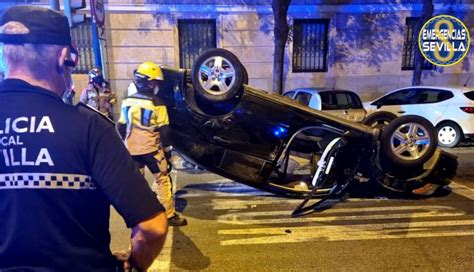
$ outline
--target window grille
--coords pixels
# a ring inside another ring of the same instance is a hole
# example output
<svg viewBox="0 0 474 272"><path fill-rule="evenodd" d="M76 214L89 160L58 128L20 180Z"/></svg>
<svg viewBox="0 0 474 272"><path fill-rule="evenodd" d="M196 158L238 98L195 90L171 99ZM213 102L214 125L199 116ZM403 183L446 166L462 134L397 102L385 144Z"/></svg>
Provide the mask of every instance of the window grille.
<svg viewBox="0 0 474 272"><path fill-rule="evenodd" d="M212 48L216 48L216 21L212 19L182 19L178 21L179 46L180 68L184 68L191 69L196 58L204 51Z"/></svg>
<svg viewBox="0 0 474 272"><path fill-rule="evenodd" d="M86 74L95 66L94 57L93 42L92 44L91 18L86 18L85 22L72 29L71 30L71 34L73 43L78 50L79 54L79 65L75 68L73 73L78 74Z"/></svg>
<svg viewBox="0 0 474 272"><path fill-rule="evenodd" d="M327 70L328 34L329 19L295 19L293 29L293 72L326 72Z"/></svg>
<svg viewBox="0 0 474 272"><path fill-rule="evenodd" d="M414 70L415 66L415 55L417 50L419 50L418 41L418 29L420 29L421 23L421 18L417 17L407 17L406 20L406 31L404 41L403 51L402 58L402 70ZM425 70L431 70L435 66L423 58L423 62L422 69Z"/></svg>

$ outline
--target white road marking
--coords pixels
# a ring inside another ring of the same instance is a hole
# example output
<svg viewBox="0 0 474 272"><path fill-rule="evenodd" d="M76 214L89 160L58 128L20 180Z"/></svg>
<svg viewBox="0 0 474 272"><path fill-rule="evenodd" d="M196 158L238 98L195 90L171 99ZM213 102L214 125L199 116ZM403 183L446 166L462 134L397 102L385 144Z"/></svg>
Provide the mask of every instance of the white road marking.
<svg viewBox="0 0 474 272"><path fill-rule="evenodd" d="M323 225L307 227L266 228L248 229L218 230L218 235L259 235L259 237L225 240L219 243L224 246L233 245L240 245L286 243L295 243L311 241L338 241L361 240L395 239L410 238L458 236L469 236L474 235L474 220L458 220L454 221L438 221L416 222L385 223L381 224L365 224L343 225ZM456 229L449 230L443 229L435 229L443 227L456 227ZM467 226L471 228L460 230L459 226ZM287 233L288 229L292 232Z"/></svg>
<svg viewBox="0 0 474 272"><path fill-rule="evenodd" d="M173 239L173 227L169 227L168 230L167 236L162 250L158 256L154 261L148 270L149 272L153 272L170 271L171 265L171 258ZM171 177L173 181L173 191L175 194L176 190L177 174L176 170L171 172Z"/></svg>
<svg viewBox="0 0 474 272"><path fill-rule="evenodd" d="M229 213L217 217L217 222L222 223L236 225L282 224L302 223L317 222L328 222L348 220L373 220L396 219L408 219L431 217L448 217L461 216L465 215L465 211L460 211L448 206L397 206L393 207L345 208L333 208L320 213L316 216L312 217L302 217L292 218L288 216L289 211L269 211L249 212ZM267 218L276 216L278 218ZM387 212L392 212L389 214L384 214ZM334 216L326 216L328 215L336 215ZM343 214L338 216L336 214Z"/></svg>
<svg viewBox="0 0 474 272"><path fill-rule="evenodd" d="M233 181L229 179L219 179L205 182L201 188L197 187L191 189L193 190L186 189L185 193L180 194L180 197L197 197L222 197L249 196L274 196L274 194L267 192L239 183Z"/></svg>
<svg viewBox="0 0 474 272"><path fill-rule="evenodd" d="M474 189L468 187L457 183L456 182L452 182L449 186L452 188L453 192L457 194L465 197L469 199L474 200Z"/></svg>
<svg viewBox="0 0 474 272"><path fill-rule="evenodd" d="M173 227L168 228L168 232L163 249L162 250L159 255L154 261L148 270L150 272L166 271L170 271L171 263L171 257L173 238Z"/></svg>
<svg viewBox="0 0 474 272"><path fill-rule="evenodd" d="M258 206L268 205L285 204L292 204L291 208L295 207L303 201L302 199L291 199L287 198L267 197L262 198L246 199L245 200L239 199L212 199L212 205L214 210L240 210L247 209L251 207L254 208ZM386 202L390 199L382 198L373 199L355 198L351 198L345 201L347 203L362 202L366 202L372 204L380 202ZM317 199L313 200L317 202Z"/></svg>
<svg viewBox="0 0 474 272"><path fill-rule="evenodd" d="M209 190L201 192L193 192L179 193L178 196L184 198L199 198L220 197L226 197L247 196L275 196L274 194L270 193L269 193L255 189L254 191L247 190L243 191L244 190L235 191L235 189L233 193L229 192L222 192L222 189L220 192L214 191L209 191Z"/></svg>

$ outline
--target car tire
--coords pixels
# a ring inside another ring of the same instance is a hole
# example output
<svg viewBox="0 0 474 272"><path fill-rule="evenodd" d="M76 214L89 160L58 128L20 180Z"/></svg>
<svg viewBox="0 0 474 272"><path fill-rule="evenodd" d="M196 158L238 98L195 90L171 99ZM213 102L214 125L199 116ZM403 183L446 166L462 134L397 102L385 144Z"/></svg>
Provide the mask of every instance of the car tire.
<svg viewBox="0 0 474 272"><path fill-rule="evenodd" d="M394 114L389 112L376 112L368 116L363 120L363 124L376 128L380 128L381 129L385 127L393 120L398 117Z"/></svg>
<svg viewBox="0 0 474 272"><path fill-rule="evenodd" d="M248 85L249 81L248 73L246 69L241 62L241 66L243 73L242 85L243 84Z"/></svg>
<svg viewBox="0 0 474 272"><path fill-rule="evenodd" d="M455 146L459 144L463 137L463 133L462 130L456 123L452 122L443 122L437 126L438 145L442 147L445 147L450 148Z"/></svg>
<svg viewBox="0 0 474 272"><path fill-rule="evenodd" d="M389 163L396 168L405 167L414 167L421 166L433 156L437 146L436 130L430 121L420 116L410 115L406 115L395 119L386 126L382 133L381 142L381 156Z"/></svg>
<svg viewBox="0 0 474 272"><path fill-rule="evenodd" d="M203 52L196 60L193 66L191 74L192 83L197 95L210 102L225 102L230 100L238 95L241 89L245 79L245 70L236 56L232 53L224 49L216 48Z"/></svg>

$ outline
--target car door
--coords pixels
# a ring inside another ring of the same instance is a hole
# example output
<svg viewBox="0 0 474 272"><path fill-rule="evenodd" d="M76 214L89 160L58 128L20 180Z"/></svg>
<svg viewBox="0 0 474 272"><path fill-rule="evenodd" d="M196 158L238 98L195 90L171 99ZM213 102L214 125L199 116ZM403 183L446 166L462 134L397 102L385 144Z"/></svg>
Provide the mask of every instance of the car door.
<svg viewBox="0 0 474 272"><path fill-rule="evenodd" d="M448 103L444 102L446 95L442 95L449 91L440 89L436 89L420 87L415 88L406 88L390 94L374 102L373 105L377 105L378 109L377 111L383 111L390 112L398 116L407 115L418 115L424 117L434 124L439 120Z"/></svg>
<svg viewBox="0 0 474 272"><path fill-rule="evenodd" d="M366 112L365 111L360 100L356 94L348 91L325 91L319 93L321 100L321 109L326 112L336 116L340 118L345 119L351 121L358 122L362 121L365 117Z"/></svg>
<svg viewBox="0 0 474 272"><path fill-rule="evenodd" d="M424 117L430 121L435 125L441 119L449 104L447 100L454 96L450 91L441 89L425 88L418 88L417 91L416 99L413 100L411 105L406 105L401 114L406 115L410 114L417 115Z"/></svg>

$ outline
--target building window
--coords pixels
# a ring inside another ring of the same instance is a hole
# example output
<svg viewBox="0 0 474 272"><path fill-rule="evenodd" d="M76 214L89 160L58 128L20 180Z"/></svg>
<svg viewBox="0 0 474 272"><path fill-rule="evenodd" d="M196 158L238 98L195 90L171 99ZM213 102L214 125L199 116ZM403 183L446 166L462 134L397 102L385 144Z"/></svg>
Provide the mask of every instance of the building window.
<svg viewBox="0 0 474 272"><path fill-rule="evenodd" d="M328 34L329 19L295 19L293 29L293 72L326 72L327 70Z"/></svg>
<svg viewBox="0 0 474 272"><path fill-rule="evenodd" d="M190 69L192 66L196 58L204 51L212 48L216 48L216 21L212 19L207 20L199 19L183 19L178 21L179 46L180 62L180 68L185 68Z"/></svg>
<svg viewBox="0 0 474 272"><path fill-rule="evenodd" d="M415 66L415 58L416 50L419 50L418 41L418 28L419 30L422 23L420 17L407 17L406 20L406 31L404 41L402 60L402 70L414 70ZM422 69L425 70L431 70L435 66L423 58L423 62Z"/></svg>
<svg viewBox="0 0 474 272"><path fill-rule="evenodd" d="M79 54L79 65L75 68L73 73L78 74L87 74L94 66L94 55L92 39L91 22L91 18L86 18L85 22L70 30L71 34L73 43L78 50Z"/></svg>

